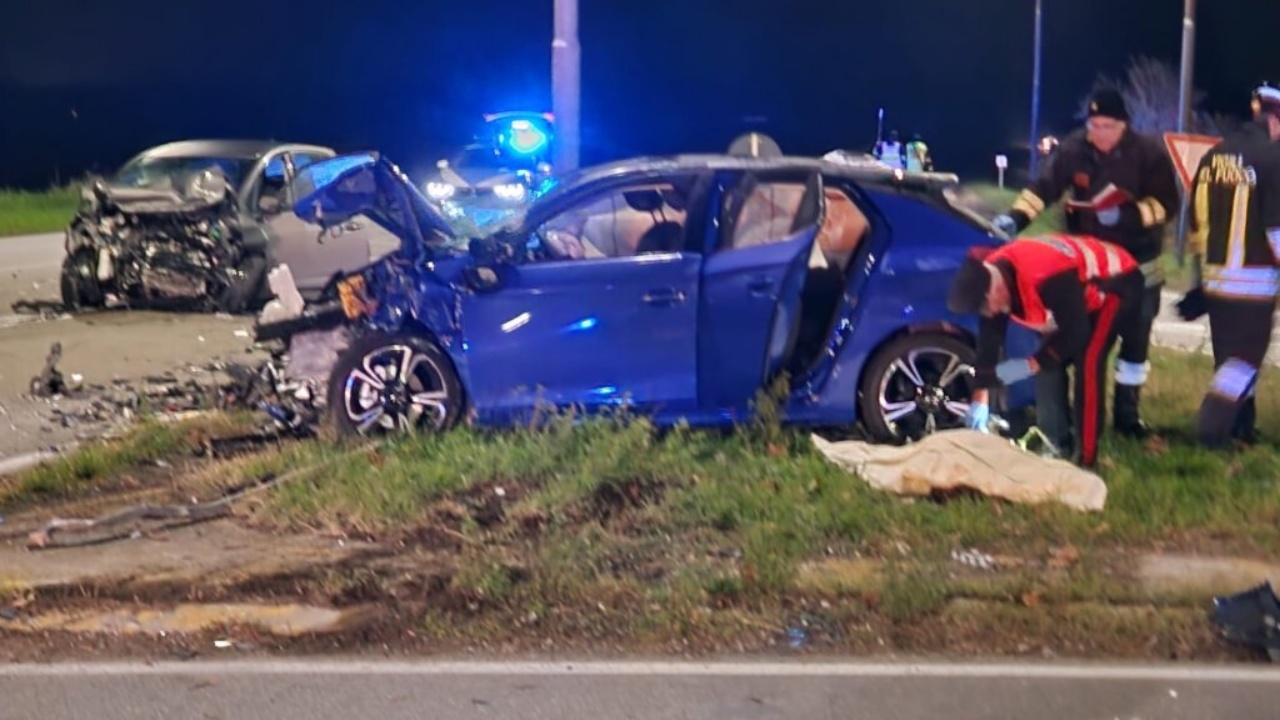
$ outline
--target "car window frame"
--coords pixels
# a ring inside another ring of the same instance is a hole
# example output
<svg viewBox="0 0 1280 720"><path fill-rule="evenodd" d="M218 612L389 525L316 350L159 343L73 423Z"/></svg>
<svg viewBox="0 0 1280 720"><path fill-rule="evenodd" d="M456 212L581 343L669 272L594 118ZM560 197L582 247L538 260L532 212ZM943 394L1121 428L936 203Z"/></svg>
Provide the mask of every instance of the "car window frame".
<svg viewBox="0 0 1280 720"><path fill-rule="evenodd" d="M267 153L252 167L252 177L246 186L241 206L250 216L264 220L269 220L288 211L290 206L288 198L293 180L296 176L296 171L293 166L290 148L278 148ZM258 205L260 195L266 176L266 170L276 159L280 159L284 168L284 194L278 211L270 216L262 212Z"/></svg>
<svg viewBox="0 0 1280 720"><path fill-rule="evenodd" d="M709 203L707 213L715 218L714 226L708 239L711 254L745 251L794 238L795 231L764 244L741 247L731 247L732 236L738 229L736 220L732 223L732 227L726 231L723 204L745 182L752 180L758 185L773 184L797 184L804 187L806 194L812 190L811 183L817 181L817 191L820 195L831 180L819 170L804 169L762 170L734 170L717 173L717 186ZM815 221L820 228L824 214L825 196L819 198L819 218ZM806 195L802 195L796 218L803 211Z"/></svg>
<svg viewBox="0 0 1280 720"><path fill-rule="evenodd" d="M685 213L683 242L676 254L702 254L702 229L707 221L705 217L707 194L711 172L701 169L689 169L665 173L642 172L620 175L576 190L572 195L564 197L551 208L534 216L527 216L517 235L532 247L534 242L541 243L540 231L548 224L575 210L598 202L608 195L617 196L636 186L667 185L676 186L682 181L688 182L690 188ZM533 264L597 262L606 261L630 261L643 255L605 255L601 257L561 258L536 259ZM649 253L648 255L670 253Z"/></svg>

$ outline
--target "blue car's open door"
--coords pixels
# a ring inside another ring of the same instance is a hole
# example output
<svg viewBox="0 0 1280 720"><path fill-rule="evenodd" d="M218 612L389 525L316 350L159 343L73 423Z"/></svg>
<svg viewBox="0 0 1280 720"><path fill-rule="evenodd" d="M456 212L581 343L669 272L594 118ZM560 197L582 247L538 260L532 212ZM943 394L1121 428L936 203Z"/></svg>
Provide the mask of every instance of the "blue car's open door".
<svg viewBox="0 0 1280 720"><path fill-rule="evenodd" d="M760 389L773 380L794 350L800 319L800 302L812 249L825 212L822 177L815 173L803 178L771 179L745 174L724 194L719 209L719 235L716 245L704 262L699 314L698 385L699 405L705 410L742 415Z"/></svg>

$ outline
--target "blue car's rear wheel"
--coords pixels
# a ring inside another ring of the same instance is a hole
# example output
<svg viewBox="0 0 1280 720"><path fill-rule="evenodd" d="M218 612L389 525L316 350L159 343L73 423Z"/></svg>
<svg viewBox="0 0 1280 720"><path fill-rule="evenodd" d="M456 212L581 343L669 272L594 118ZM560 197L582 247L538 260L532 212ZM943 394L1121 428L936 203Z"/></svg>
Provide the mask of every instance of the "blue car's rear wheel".
<svg viewBox="0 0 1280 720"><path fill-rule="evenodd" d="M974 388L973 365L976 355L972 347L959 338L939 333L901 336L885 345L871 360L863 376L859 404L863 426L874 441L890 443L911 442L937 431L962 427Z"/></svg>
<svg viewBox="0 0 1280 720"><path fill-rule="evenodd" d="M343 435L373 435L404 432L438 432L448 429L457 422L462 410L461 386L448 358L430 342L413 336L374 333L362 337L351 344L338 360L330 377L329 410L337 430Z"/></svg>

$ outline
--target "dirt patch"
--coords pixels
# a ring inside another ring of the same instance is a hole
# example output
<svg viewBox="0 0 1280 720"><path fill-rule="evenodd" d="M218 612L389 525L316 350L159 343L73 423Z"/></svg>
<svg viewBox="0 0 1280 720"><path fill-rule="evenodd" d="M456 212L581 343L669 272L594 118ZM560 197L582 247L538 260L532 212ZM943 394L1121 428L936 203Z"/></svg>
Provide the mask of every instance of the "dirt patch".
<svg viewBox="0 0 1280 720"><path fill-rule="evenodd" d="M230 583L252 576L267 576L338 564L361 554L378 550L376 545L315 536L281 536L248 529L228 519L195 526L173 529L151 538L139 538L95 546L30 552L13 541L0 546L0 587L35 590L68 587L114 588L120 591L135 591L143 584L198 587Z"/></svg>
<svg viewBox="0 0 1280 720"><path fill-rule="evenodd" d="M1150 554L1142 557L1138 564L1137 577L1149 591L1154 593L1176 591L1210 593L1222 593L1224 588L1248 588L1269 580L1274 584L1280 584L1280 565L1244 558L1165 554Z"/></svg>
<svg viewBox="0 0 1280 720"><path fill-rule="evenodd" d="M122 635L145 634L161 636L170 633L190 634L230 625L252 626L274 635L287 637L338 632L358 624L362 612L361 608L336 609L296 604L274 605L242 603L225 604L182 604L166 609L127 609L103 612L76 612L56 610L27 617L17 618L1 626L7 631L32 633L51 632Z"/></svg>
<svg viewBox="0 0 1280 720"><path fill-rule="evenodd" d="M641 508L648 504L660 502L666 488L665 484L655 480L644 478L629 478L622 480L613 480L602 482L598 485L592 497L592 512L605 524L624 515L629 511Z"/></svg>

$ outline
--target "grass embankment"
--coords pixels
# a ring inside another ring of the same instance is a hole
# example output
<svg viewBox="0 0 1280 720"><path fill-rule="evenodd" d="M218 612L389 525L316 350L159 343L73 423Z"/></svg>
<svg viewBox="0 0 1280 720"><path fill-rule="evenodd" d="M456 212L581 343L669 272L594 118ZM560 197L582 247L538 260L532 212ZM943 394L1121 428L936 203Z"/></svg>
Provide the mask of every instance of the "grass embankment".
<svg viewBox="0 0 1280 720"><path fill-rule="evenodd" d="M148 418L119 439L93 443L31 469L8 477L0 477L0 514L33 506L43 502L55 502L111 490L119 480L140 468L168 458L190 454L207 438L248 430L257 419L246 414L239 413L202 416L181 422L165 423Z"/></svg>
<svg viewBox="0 0 1280 720"><path fill-rule="evenodd" d="M261 478L330 459L329 468L279 488L253 521L281 529L340 531L433 552L452 567L445 586L433 589L418 633L448 642L536 646L548 637L589 647L762 647L796 629L817 646L855 651L885 648L989 653L1056 652L1119 657L1182 656L1217 647L1204 613L1209 594L1243 589L1222 586L1196 592L1152 588L1134 579L1138 553L1193 550L1269 558L1280 541L1280 455L1272 442L1239 452L1211 453L1181 443L1212 371L1207 357L1160 351L1147 392L1148 418L1169 431L1164 442L1105 441L1102 472L1109 486L1108 507L1101 514L1082 514L1056 506L1024 507L968 496L941 501L907 500L880 493L825 461L802 435L762 423L728 438L689 430L658 434L643 420L605 420L505 433L462 430L439 437L401 439L353 455L328 443L301 443L236 461L234 481ZM0 487L0 511L21 499L83 491L128 463L191 447L182 430L155 426L110 450L94 449ZM1264 429L1280 412L1280 386L1263 383L1258 402ZM952 559L953 550L972 548L995 558L996 571L976 570Z"/></svg>
<svg viewBox="0 0 1280 720"><path fill-rule="evenodd" d="M0 237L15 235L60 231L66 227L74 214L79 201L79 186L70 185L41 192L33 192L10 190L0 190Z"/></svg>
<svg viewBox="0 0 1280 720"><path fill-rule="evenodd" d="M987 217L993 217L1008 210L1020 190L984 183L965 184L962 190L964 198L971 209ZM1175 230L1171 229L1166 233L1166 252L1162 259L1169 290L1184 291L1190 286L1190 265L1179 266L1174 245L1176 241ZM1032 236L1045 233L1060 231L1065 228L1065 218L1061 203L1058 203L1021 233L1022 236Z"/></svg>

